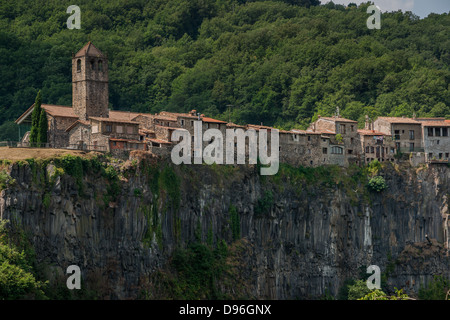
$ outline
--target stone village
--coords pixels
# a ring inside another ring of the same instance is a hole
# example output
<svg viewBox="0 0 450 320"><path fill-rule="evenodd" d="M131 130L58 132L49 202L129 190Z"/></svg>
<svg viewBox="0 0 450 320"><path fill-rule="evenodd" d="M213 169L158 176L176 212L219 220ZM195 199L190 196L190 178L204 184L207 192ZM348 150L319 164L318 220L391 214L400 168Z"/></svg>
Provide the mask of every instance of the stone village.
<svg viewBox="0 0 450 320"><path fill-rule="evenodd" d="M222 145L222 150L233 146L239 150L246 149L245 153L253 161L251 142L257 143L257 137L252 132L279 132L279 142L273 145L278 148L279 162L287 163L294 166L317 166L331 164L346 166L350 164L364 164L376 159L381 162L387 161L406 160L415 165L422 163L433 164L447 164L450 160L450 121L444 118L392 117L379 117L373 121L366 116L365 129L358 129L358 122L340 117L338 113L331 117L319 117L305 130L293 129L289 131L279 130L268 126L251 124L240 125L211 118L194 110L184 113L178 113L162 111L154 114L109 110L108 71L108 58L89 41L82 49L72 56L72 106L42 104L41 107L46 111L48 123L48 147L108 152L117 157L128 157L130 151L138 150L161 157L170 157L172 148L177 145L180 130L187 131L192 140L190 144L193 159L199 158L198 152L213 142L212 137L207 137L206 141L199 142L194 136L194 127L203 131L214 129L223 134L214 137L225 137L227 132L234 132L232 139L219 139L213 143ZM19 125L30 125L34 103L15 121ZM24 147L29 146L29 133L27 131L18 145ZM271 153L272 140L267 138L267 144L259 142L259 146L266 146L266 154ZM246 148L242 145L247 135L249 142Z"/></svg>

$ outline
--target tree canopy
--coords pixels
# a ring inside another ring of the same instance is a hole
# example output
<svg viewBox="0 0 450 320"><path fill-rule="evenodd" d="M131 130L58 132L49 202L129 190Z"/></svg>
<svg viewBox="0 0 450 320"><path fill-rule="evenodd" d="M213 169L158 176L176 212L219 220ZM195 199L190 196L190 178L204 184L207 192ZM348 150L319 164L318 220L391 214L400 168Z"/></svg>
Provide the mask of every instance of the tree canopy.
<svg viewBox="0 0 450 320"><path fill-rule="evenodd" d="M365 114L375 117L379 115L400 116L429 116L450 117L450 18L449 14L431 14L422 20L410 12L382 13L381 30L369 30L366 25L368 3L346 7L329 2L320 6L317 0L250 1L240 0L81 0L77 3L81 10L81 29L68 30L66 22L70 15L65 12L71 1L16 0L0 2L0 124L15 119L31 105L38 89L42 89L44 103L71 105L71 54L78 51L89 39L109 57L110 100L111 108L141 112L177 111L184 112L194 109L214 117L239 123L262 123L288 129L294 127L303 128L319 115L331 116L339 106L341 115L363 123Z"/></svg>

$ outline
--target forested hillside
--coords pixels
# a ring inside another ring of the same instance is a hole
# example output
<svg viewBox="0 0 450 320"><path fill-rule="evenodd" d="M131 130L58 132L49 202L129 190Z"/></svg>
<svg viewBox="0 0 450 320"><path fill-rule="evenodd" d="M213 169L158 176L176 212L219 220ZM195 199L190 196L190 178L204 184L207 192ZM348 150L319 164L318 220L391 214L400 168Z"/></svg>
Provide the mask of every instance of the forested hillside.
<svg viewBox="0 0 450 320"><path fill-rule="evenodd" d="M42 90L43 103L71 105L71 56L89 40L108 55L110 66L110 103L112 109L146 112L198 110L208 115L238 123L261 123L286 128L304 128L317 114L332 115L338 106L342 116L362 122L365 114L372 115L411 116L414 112L419 116L450 116L450 15L433 15L421 20L410 12L383 13L381 30L369 30L366 25L368 5L346 7L329 3L320 5L318 0L262 1L228 0L80 0L76 3L81 9L81 30L67 30L67 8L74 1L62 0L16 0L0 2L0 122L0 140L8 139L17 140L15 125L11 122L33 103L38 89Z"/></svg>

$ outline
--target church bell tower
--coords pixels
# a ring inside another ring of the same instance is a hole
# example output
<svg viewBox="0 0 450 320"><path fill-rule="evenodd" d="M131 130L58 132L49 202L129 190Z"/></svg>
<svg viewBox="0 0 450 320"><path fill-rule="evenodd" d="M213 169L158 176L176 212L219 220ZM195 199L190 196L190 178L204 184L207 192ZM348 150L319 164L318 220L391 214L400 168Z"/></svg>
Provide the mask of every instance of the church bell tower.
<svg viewBox="0 0 450 320"><path fill-rule="evenodd" d="M82 120L86 120L92 116L109 118L108 68L108 64L107 57L90 42L89 42L72 57L72 107L76 115Z"/></svg>

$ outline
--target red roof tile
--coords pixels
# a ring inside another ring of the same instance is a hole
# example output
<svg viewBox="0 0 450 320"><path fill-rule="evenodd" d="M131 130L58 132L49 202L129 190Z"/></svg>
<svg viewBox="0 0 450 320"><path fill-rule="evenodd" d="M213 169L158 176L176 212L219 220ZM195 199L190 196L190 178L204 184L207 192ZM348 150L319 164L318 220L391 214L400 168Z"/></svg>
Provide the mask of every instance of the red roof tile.
<svg viewBox="0 0 450 320"><path fill-rule="evenodd" d="M422 123L411 118L401 117L378 117L377 120L383 120L391 123L408 124L420 124Z"/></svg>

